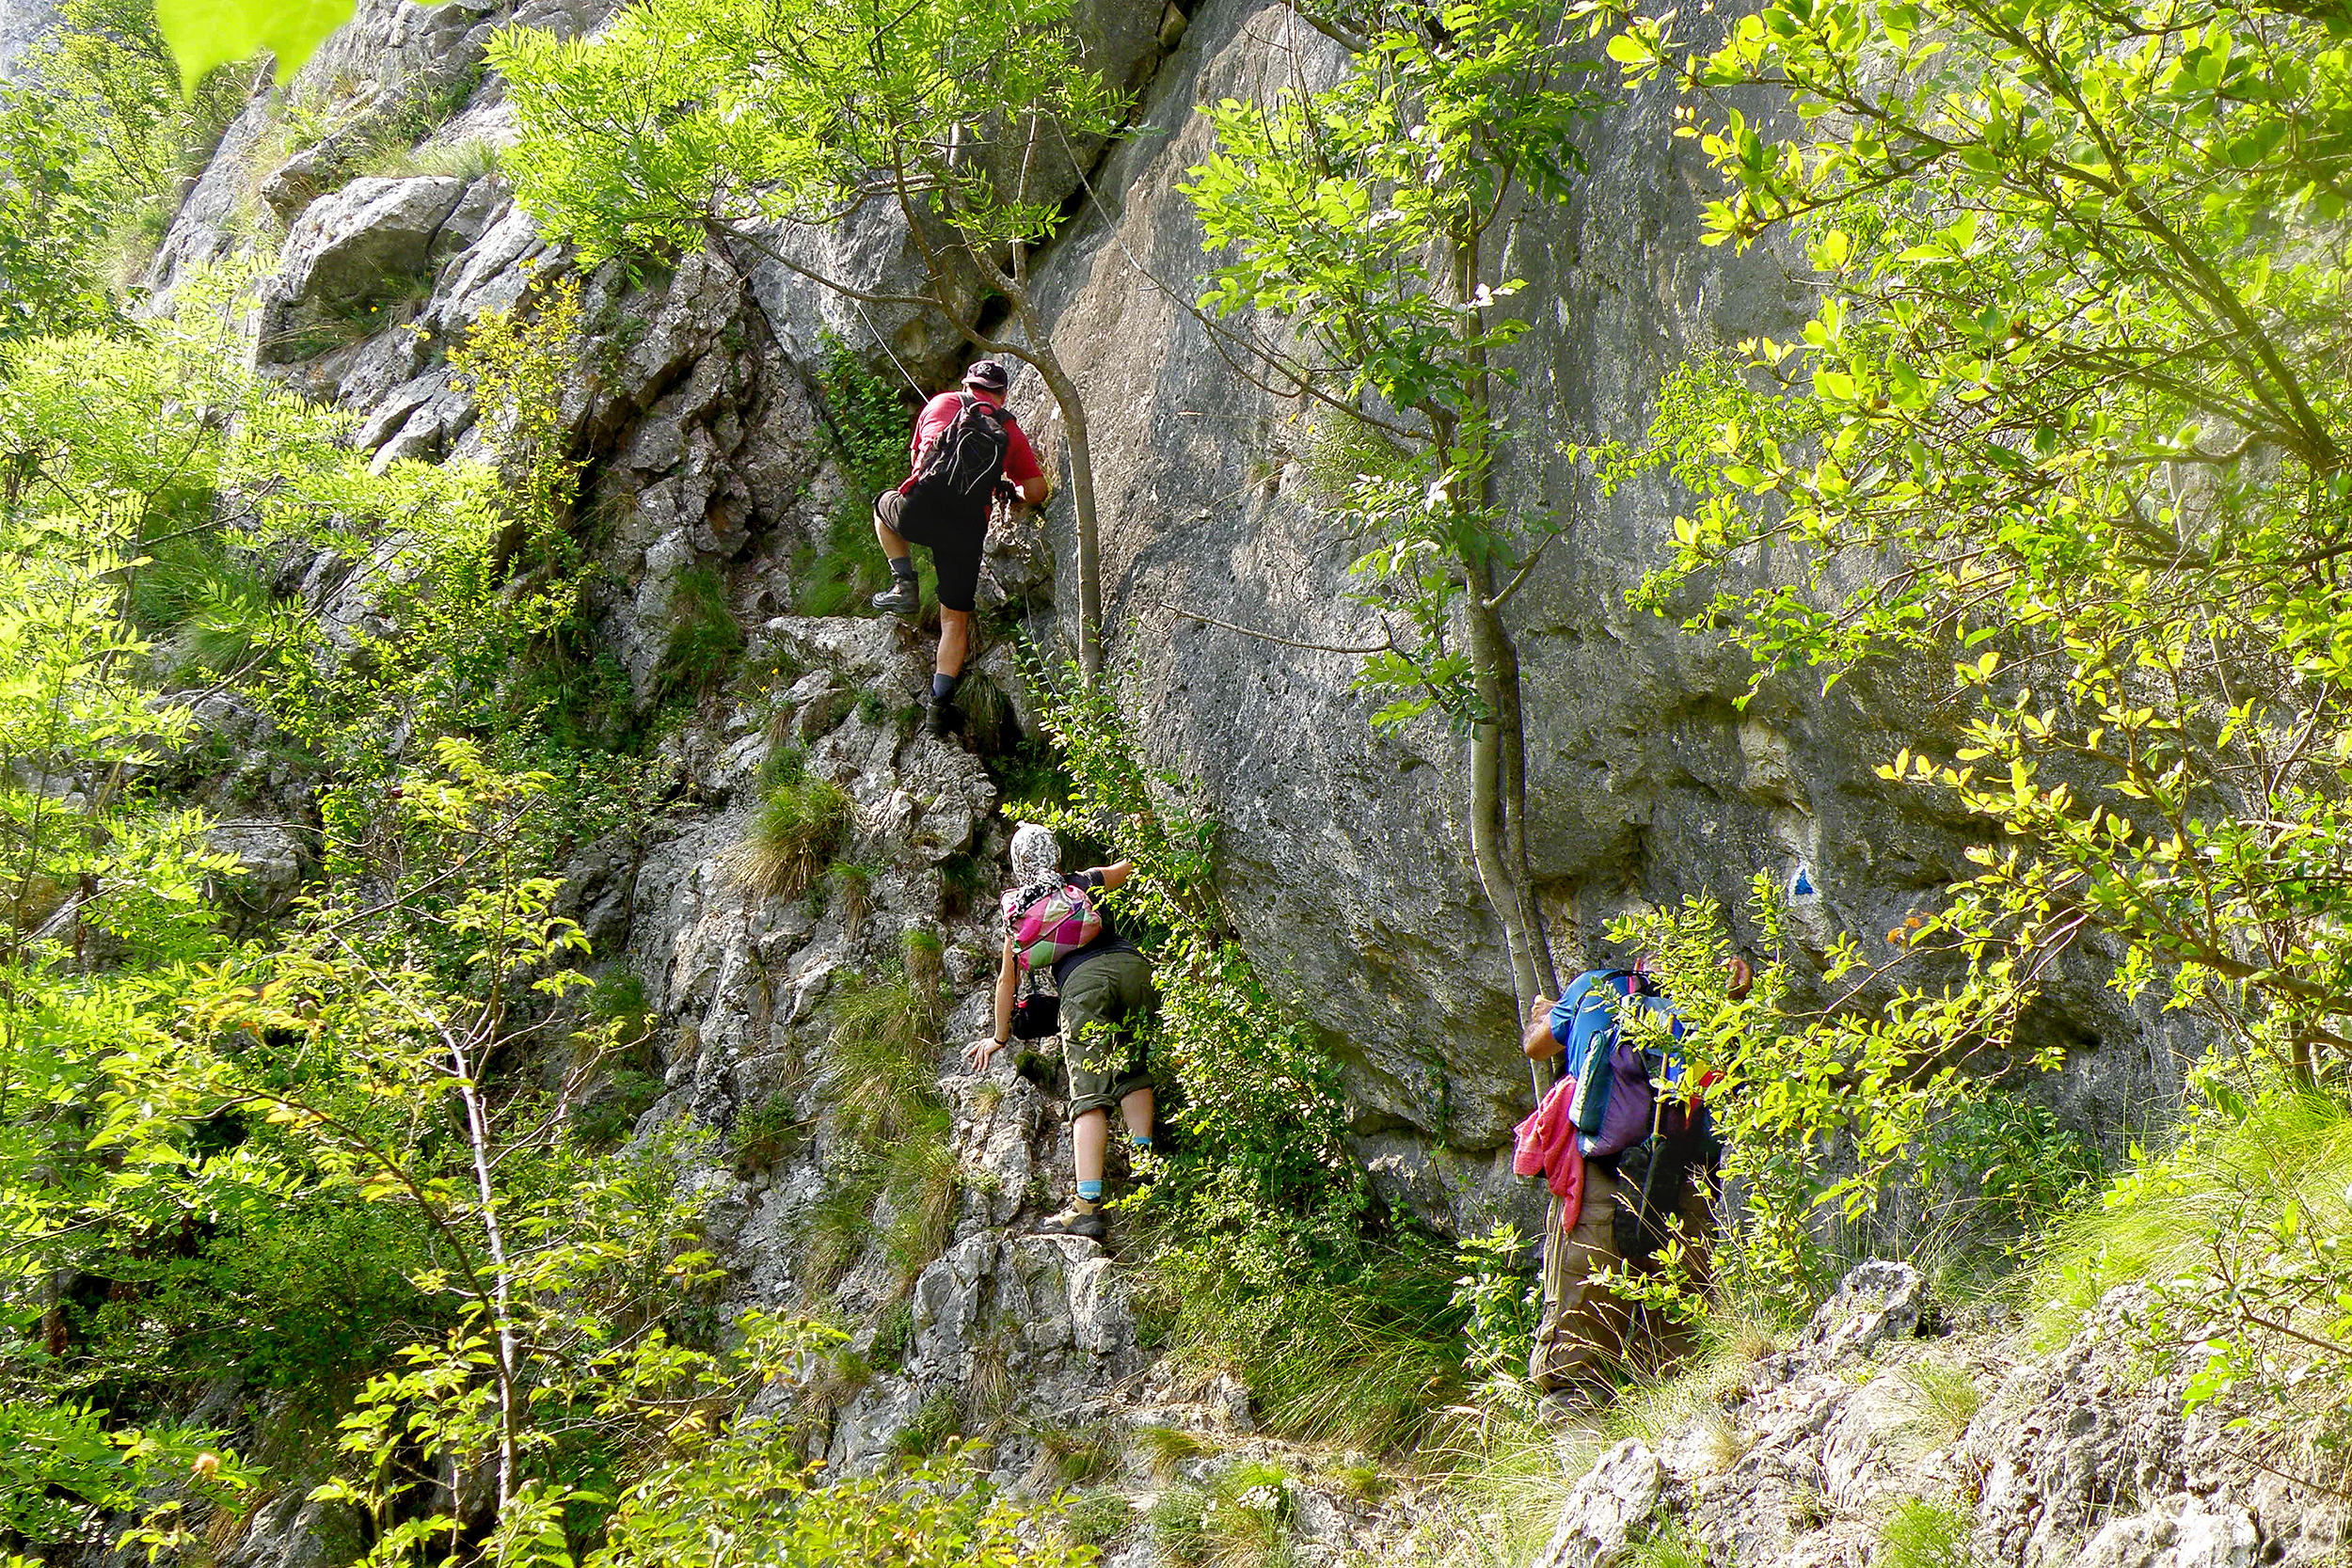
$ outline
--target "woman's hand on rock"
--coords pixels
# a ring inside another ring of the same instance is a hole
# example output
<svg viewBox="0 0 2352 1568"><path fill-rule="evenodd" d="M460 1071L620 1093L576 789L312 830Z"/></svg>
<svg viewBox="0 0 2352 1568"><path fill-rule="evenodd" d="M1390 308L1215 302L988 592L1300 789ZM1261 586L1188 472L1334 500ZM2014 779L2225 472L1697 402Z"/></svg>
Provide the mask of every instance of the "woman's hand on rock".
<svg viewBox="0 0 2352 1568"><path fill-rule="evenodd" d="M1001 1047L1000 1043L992 1037L984 1037L972 1041L965 1049L963 1054L968 1067L975 1072L985 1071L995 1053Z"/></svg>

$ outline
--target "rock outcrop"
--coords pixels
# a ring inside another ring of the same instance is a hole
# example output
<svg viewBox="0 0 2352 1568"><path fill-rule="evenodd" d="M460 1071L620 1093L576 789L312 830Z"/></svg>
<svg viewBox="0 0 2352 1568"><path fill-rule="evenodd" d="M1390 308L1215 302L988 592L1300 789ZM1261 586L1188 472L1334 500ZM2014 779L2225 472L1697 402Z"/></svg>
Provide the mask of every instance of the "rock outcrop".
<svg viewBox="0 0 2352 1568"><path fill-rule="evenodd" d="M1715 1410L1655 1445L1629 1441L1610 1450L1568 1494L1545 1568L1601 1568L1654 1536L1673 1532L1746 1568L1870 1568L1899 1535L1930 1554L1906 1560L1966 1563L1976 1568L2222 1568L2335 1562L2352 1530L2352 1509L2286 1477L2233 1433L2227 1407L2181 1414L2188 1368L2155 1370L2142 1292L2120 1288L2057 1350L2011 1360L2022 1328L1917 1338L1920 1277L1902 1264L1869 1263L1854 1273L1788 1353L1761 1358Z"/></svg>

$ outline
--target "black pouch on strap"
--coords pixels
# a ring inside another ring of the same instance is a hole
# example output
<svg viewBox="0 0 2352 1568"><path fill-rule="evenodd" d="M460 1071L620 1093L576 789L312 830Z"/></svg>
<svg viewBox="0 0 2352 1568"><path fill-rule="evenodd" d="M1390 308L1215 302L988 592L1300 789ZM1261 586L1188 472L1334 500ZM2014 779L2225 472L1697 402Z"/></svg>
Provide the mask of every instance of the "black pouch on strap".
<svg viewBox="0 0 2352 1568"><path fill-rule="evenodd" d="M1015 1038L1025 1040L1043 1039L1059 1033L1058 995L1036 990L1032 977L1032 990L1014 1003L1010 1023L1010 1034Z"/></svg>

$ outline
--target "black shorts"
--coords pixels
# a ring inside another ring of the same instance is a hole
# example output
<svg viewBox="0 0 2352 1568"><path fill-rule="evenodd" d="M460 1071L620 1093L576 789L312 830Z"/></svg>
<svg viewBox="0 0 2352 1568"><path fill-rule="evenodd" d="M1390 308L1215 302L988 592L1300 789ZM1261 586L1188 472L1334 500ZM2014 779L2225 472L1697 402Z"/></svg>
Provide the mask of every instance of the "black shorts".
<svg viewBox="0 0 2352 1568"><path fill-rule="evenodd" d="M895 488L880 495L873 505L876 518L905 541L930 549L937 578L938 600L943 608L967 613L973 611L988 523L984 509L963 520L914 502Z"/></svg>

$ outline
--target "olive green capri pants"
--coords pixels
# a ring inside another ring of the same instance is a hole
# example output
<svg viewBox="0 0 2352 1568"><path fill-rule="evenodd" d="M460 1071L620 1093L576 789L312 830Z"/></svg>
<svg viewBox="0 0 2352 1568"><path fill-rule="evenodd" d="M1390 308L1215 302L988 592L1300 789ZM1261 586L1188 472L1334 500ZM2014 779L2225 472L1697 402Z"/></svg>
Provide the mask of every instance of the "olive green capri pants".
<svg viewBox="0 0 2352 1568"><path fill-rule="evenodd" d="M1144 1033L1158 1003L1148 960L1138 952L1116 950L1090 957L1072 970L1060 992L1059 1022L1071 1093L1068 1114L1073 1120L1090 1110L1109 1111L1129 1094L1153 1086L1147 1070Z"/></svg>

